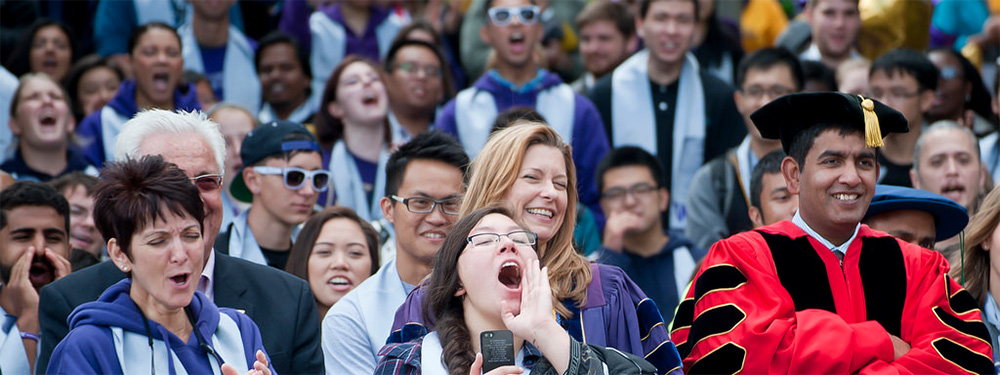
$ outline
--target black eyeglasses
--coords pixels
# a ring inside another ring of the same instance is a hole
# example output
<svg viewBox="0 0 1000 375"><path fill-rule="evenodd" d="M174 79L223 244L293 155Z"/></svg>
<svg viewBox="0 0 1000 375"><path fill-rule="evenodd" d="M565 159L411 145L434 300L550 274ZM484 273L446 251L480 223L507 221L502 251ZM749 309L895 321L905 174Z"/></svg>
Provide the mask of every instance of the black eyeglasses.
<svg viewBox="0 0 1000 375"><path fill-rule="evenodd" d="M461 199L460 197L450 198L442 200L436 200L424 197L418 197L402 198L395 195L389 196L395 201L403 203L407 208L407 210L413 213L429 213L433 211L436 205L440 205L442 212L449 215L458 215Z"/></svg>
<svg viewBox="0 0 1000 375"><path fill-rule="evenodd" d="M264 166L255 166L252 170L264 175L282 175L285 187L291 190L297 190L303 187L306 179L311 180L313 189L317 192L324 192L329 188L330 174L327 170L319 170L309 171L299 168L283 168Z"/></svg>
<svg viewBox="0 0 1000 375"><path fill-rule="evenodd" d="M521 245L530 246L535 244L537 239L537 235L529 231L522 230L518 231L513 231L505 234L491 233L481 233L470 236L467 238L467 242L471 243L474 247L483 248L494 246L500 243L501 237L507 237L516 245Z"/></svg>
<svg viewBox="0 0 1000 375"><path fill-rule="evenodd" d="M205 174L194 177L190 177L191 182L202 192L211 192L217 190L222 187L223 181L223 176L220 174Z"/></svg>
<svg viewBox="0 0 1000 375"><path fill-rule="evenodd" d="M657 187L646 183L640 183L627 188L629 189L619 187L608 189L600 195L604 199L610 202L616 202L625 198L627 194L631 194L634 197L644 196L649 193L657 189Z"/></svg>
<svg viewBox="0 0 1000 375"><path fill-rule="evenodd" d="M491 23L501 27L509 25L516 16L522 24L529 25L537 23L541 12L539 6L529 5L531 6L509 7L498 7L490 8L487 12Z"/></svg>
<svg viewBox="0 0 1000 375"><path fill-rule="evenodd" d="M395 65L395 68L411 75L416 75L420 72L424 72L427 77L440 77L442 73L441 67L433 65L424 65L409 61L401 62Z"/></svg>

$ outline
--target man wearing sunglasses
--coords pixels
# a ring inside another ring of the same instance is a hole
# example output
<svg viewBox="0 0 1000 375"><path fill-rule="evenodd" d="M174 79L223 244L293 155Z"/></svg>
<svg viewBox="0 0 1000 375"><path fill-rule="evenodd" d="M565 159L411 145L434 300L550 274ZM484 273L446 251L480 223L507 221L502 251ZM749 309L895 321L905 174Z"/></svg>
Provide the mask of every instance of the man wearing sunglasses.
<svg viewBox="0 0 1000 375"><path fill-rule="evenodd" d="M458 143L449 136L436 131L428 131L418 135L398 149L387 162L385 195L380 202L385 219L393 224L395 231L395 257L383 265L380 270L334 304L322 321L323 347L324 361L327 374L372 374L378 361L378 353L389 336L395 313L410 291L431 272L435 255L456 220L464 189L463 183L469 159Z"/></svg>
<svg viewBox="0 0 1000 375"><path fill-rule="evenodd" d="M435 123L436 128L453 135L459 140L471 158L475 157L486 142L497 114L513 107L529 107L539 112L573 149L573 157L577 172L580 200L595 212L599 214L598 197L594 177L595 165L610 147L599 114L593 104L562 81L558 75L539 67L539 43L543 34L540 8L527 0L487 0L487 19L479 33L480 38L493 48L494 59L493 68L481 76L472 86L462 91L442 109Z"/></svg>
<svg viewBox="0 0 1000 375"><path fill-rule="evenodd" d="M216 248L232 256L284 270L293 241L298 233L299 225L310 217L320 193L329 189L330 173L322 168L322 158L316 138L301 124L288 121L276 121L262 125L250 132L244 140L240 150L243 167L235 177L230 189L232 196L240 201L251 204L250 208L239 215L224 233L216 239Z"/></svg>
<svg viewBox="0 0 1000 375"><path fill-rule="evenodd" d="M598 262L621 267L655 303L665 321L672 321L674 311L699 259L705 255L706 251L697 247L680 232L664 230L661 213L666 211L671 195L663 184L662 170L656 157L638 147L626 146L610 151L598 166L598 182L601 193L601 206L607 216L602 246L598 253Z"/></svg>
<svg viewBox="0 0 1000 375"><path fill-rule="evenodd" d="M219 306L233 308L244 312L257 323L270 362L278 374L317 374L323 371L320 349L320 338L315 299L307 282L288 273L223 254L211 245L219 234L223 214L222 187L226 143L216 124L199 112L148 110L139 113L124 125L115 142L115 159L137 158L144 155L160 155L183 170L199 190L206 211L204 220L205 264L197 289ZM39 295L39 317L42 339L36 369L43 374L54 348L68 333L67 317L78 305L97 300L105 289L126 277L112 262L103 262L64 277L44 287Z"/></svg>
<svg viewBox="0 0 1000 375"><path fill-rule="evenodd" d="M597 82L589 95L600 112L613 147L637 145L659 158L664 170L665 184L673 195L668 209L670 228L683 230L686 226L688 189L695 173L705 162L725 153L728 149L739 144L747 132L733 99L733 88L706 70L700 69L696 57L689 51L698 21L698 0L641 0L635 23L638 35L642 38L645 49L635 54Z"/></svg>

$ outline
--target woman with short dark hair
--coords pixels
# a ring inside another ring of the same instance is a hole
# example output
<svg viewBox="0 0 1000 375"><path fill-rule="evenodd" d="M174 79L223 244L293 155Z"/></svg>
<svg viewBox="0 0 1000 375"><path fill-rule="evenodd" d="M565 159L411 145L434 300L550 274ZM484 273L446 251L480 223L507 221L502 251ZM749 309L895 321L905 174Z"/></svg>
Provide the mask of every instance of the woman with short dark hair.
<svg viewBox="0 0 1000 375"><path fill-rule="evenodd" d="M204 266L203 221L205 214L199 191L183 171L157 155L109 164L102 173L95 200L96 224L107 242L109 257L127 277L107 289L97 301L81 305L69 316L70 332L54 350L47 372L65 374L111 374L244 373L256 375L269 375L274 372L265 353L258 328L249 317L232 309L218 307L201 292L196 292Z"/></svg>

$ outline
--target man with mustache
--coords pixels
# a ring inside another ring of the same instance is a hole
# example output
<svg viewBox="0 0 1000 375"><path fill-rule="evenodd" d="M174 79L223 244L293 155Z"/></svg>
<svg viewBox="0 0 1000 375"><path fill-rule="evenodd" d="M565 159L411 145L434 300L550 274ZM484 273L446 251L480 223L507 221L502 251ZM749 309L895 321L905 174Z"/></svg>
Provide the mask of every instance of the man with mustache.
<svg viewBox="0 0 1000 375"><path fill-rule="evenodd" d="M39 291L41 287L70 273L72 267L67 259L69 251L69 203L55 189L47 185L33 182L21 182L4 189L0 196L0 278L3 282L0 286L0 347L0 373L13 374L27 374L33 371L39 339Z"/></svg>
<svg viewBox="0 0 1000 375"><path fill-rule="evenodd" d="M860 224L875 192L879 169L877 155L884 133L908 131L905 116L882 103L854 95L830 92L793 94L774 100L750 116L764 138L779 139L788 156L783 159L781 171L790 192L799 195L799 208L793 219L758 228L717 242L710 251L676 315L671 336L681 354L686 373L993 373L991 339L973 297L948 276L949 264L943 256Z"/></svg>

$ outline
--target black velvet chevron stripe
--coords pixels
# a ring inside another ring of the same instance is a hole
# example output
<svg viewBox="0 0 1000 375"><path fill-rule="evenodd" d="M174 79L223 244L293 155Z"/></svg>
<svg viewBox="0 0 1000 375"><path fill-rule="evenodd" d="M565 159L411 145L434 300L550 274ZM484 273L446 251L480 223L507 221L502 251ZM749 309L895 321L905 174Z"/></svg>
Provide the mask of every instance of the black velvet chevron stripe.
<svg viewBox="0 0 1000 375"><path fill-rule="evenodd" d="M679 330L690 326L692 322L694 309L694 299L685 299L679 304L673 323L673 329L671 332Z"/></svg>
<svg viewBox="0 0 1000 375"><path fill-rule="evenodd" d="M979 307L971 293L963 289L953 295L951 276L944 276L946 278L946 289L949 296L949 304L952 310L957 314L963 314L978 309Z"/></svg>
<svg viewBox="0 0 1000 375"><path fill-rule="evenodd" d="M862 248L859 269L864 291L867 319L877 321L889 333L896 336L901 336L901 319L906 296L907 278L901 249L895 238L889 237L870 237L862 239Z"/></svg>
<svg viewBox="0 0 1000 375"><path fill-rule="evenodd" d="M695 345L704 338L732 331L737 325L745 319L746 314L733 304L729 304L703 311L696 319L697 325L693 324L688 336L688 344Z"/></svg>
<svg viewBox="0 0 1000 375"><path fill-rule="evenodd" d="M747 279L739 269L734 266L726 264L722 264L713 266L704 271L696 280L694 301L699 301L703 295L716 290L733 289L747 282Z"/></svg>
<svg viewBox="0 0 1000 375"><path fill-rule="evenodd" d="M991 343L991 338L988 330L982 322L974 321L965 321L946 312L942 307L938 306L933 309L936 316L946 325L966 335L978 338L987 343Z"/></svg>
<svg viewBox="0 0 1000 375"><path fill-rule="evenodd" d="M727 343L700 359L690 367L686 373L691 374L735 374L742 370L744 366L746 354L746 350L733 343Z"/></svg>
<svg viewBox="0 0 1000 375"><path fill-rule="evenodd" d="M942 357L969 372L977 374L992 374L996 372L991 358L985 356L947 339L942 338L934 341L932 345Z"/></svg>
<svg viewBox="0 0 1000 375"><path fill-rule="evenodd" d="M820 309L836 313L836 310L828 277L824 263L809 242L808 238L804 236L794 240L786 236L766 233L758 230L770 248L777 272L782 285L792 297L796 311L801 311L807 309Z"/></svg>

